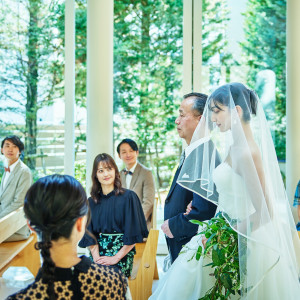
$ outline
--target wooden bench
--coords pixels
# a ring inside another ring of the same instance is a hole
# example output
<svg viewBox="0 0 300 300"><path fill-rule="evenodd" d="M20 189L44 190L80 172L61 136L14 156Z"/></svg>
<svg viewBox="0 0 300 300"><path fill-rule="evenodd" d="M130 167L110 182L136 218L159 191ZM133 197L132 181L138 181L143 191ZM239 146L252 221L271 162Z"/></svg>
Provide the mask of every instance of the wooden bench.
<svg viewBox="0 0 300 300"><path fill-rule="evenodd" d="M156 259L156 255L158 240L159 231L157 230L151 229L148 236L147 241L143 243L137 243L135 247L136 247L136 254L134 258L133 268L131 276L128 281L131 294L133 300L146 300L150 297L152 293L152 289L153 279L158 279L158 275Z"/></svg>
<svg viewBox="0 0 300 300"><path fill-rule="evenodd" d="M151 220L151 228L156 229L158 228L156 228L157 226L157 208L158 198L156 195L153 206L153 210Z"/></svg>
<svg viewBox="0 0 300 300"><path fill-rule="evenodd" d="M32 234L27 240L12 242L4 242L7 238L26 225L26 220L24 216L23 207L21 207L6 216L0 219L0 277L8 267L13 266L22 266L27 267L32 274L36 276L38 271L40 267L40 260L39 251L34 249L34 245L36 242L36 234Z"/></svg>

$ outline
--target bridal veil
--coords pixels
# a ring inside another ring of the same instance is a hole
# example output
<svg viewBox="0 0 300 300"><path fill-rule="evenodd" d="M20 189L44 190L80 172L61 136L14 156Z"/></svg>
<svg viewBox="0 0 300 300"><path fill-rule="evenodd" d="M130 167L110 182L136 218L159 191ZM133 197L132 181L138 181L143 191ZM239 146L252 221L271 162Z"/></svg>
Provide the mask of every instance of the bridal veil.
<svg viewBox="0 0 300 300"><path fill-rule="evenodd" d="M219 209L233 229L237 231L239 238L238 244L241 286L241 299L299 299L300 295L299 274L299 265L300 245L294 222L282 179L272 138L262 106L255 92L240 83L232 83L221 86L212 93L208 100L203 114L193 136L191 143L185 150L186 158L178 179L179 184L218 205ZM215 162L217 154L222 157L223 163L217 167ZM224 181L223 190L216 183L216 179ZM217 172L221 165L231 172L229 176L223 169Z"/></svg>

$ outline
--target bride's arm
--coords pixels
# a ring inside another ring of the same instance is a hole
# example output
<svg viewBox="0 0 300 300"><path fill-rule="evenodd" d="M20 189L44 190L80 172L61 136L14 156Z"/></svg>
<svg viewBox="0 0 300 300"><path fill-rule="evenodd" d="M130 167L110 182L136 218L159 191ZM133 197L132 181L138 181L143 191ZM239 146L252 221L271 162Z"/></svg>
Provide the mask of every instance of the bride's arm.
<svg viewBox="0 0 300 300"><path fill-rule="evenodd" d="M261 213L267 209L270 220L273 216L273 210L272 203L270 199L268 189L264 172L262 159L258 148L256 149L257 145L251 152L251 156L247 154L241 156L238 165L238 172L244 180L246 188L251 200L251 202L255 210L249 217L253 227L253 230L259 227L263 224L269 221L269 219L266 215Z"/></svg>
<svg viewBox="0 0 300 300"><path fill-rule="evenodd" d="M258 149L256 150L258 151L254 151L250 154L252 154L253 161L256 169L259 180L262 193L269 212L270 218L272 218L273 214L273 208L271 200L269 196L268 187L267 183L266 185L266 180L264 172L262 159L260 153Z"/></svg>

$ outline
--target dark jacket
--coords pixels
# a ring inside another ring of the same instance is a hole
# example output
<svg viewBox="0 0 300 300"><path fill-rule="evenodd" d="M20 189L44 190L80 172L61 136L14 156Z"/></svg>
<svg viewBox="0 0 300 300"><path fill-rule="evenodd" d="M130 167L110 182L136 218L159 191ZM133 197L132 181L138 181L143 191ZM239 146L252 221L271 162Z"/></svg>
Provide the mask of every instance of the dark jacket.
<svg viewBox="0 0 300 300"><path fill-rule="evenodd" d="M196 194L184 188L176 183L178 177L182 167L179 167L176 172L170 189L165 201L164 214L164 220L169 220L169 228L174 237L175 238L166 238L168 247L171 257L171 262L173 263L184 245L189 242L194 235L196 235L198 229L198 225L193 224L188 220L196 220L203 221L211 219L215 215L216 209L216 205ZM190 213L185 216L186 209L191 200L192 202L192 209ZM219 156L217 155L216 161L218 165L220 162ZM199 148L200 152L204 151Z"/></svg>

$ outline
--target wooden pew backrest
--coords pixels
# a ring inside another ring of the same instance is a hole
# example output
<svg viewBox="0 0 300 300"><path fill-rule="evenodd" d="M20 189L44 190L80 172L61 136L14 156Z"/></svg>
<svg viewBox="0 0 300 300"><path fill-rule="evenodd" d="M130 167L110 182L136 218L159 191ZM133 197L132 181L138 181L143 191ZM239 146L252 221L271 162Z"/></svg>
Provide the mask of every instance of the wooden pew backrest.
<svg viewBox="0 0 300 300"><path fill-rule="evenodd" d="M0 243L1 243L13 234L24 226L26 225L26 220L24 214L23 207L21 207L7 215L0 219Z"/></svg>
<svg viewBox="0 0 300 300"><path fill-rule="evenodd" d="M159 231L157 230L151 229L146 242L136 244L136 254L134 258L134 263L132 272L131 276L128 281L130 290L133 300L147 300L151 296L152 292L152 285L154 277L157 276L156 254L157 248Z"/></svg>
<svg viewBox="0 0 300 300"><path fill-rule="evenodd" d="M32 234L27 240L12 242L4 242L5 240L21 228L26 225L26 221L23 210L23 207L21 207L6 216L0 219L0 277L6 269L11 266L23 266L28 268L35 277L40 267L40 260L39 251L35 250L34 245L36 242L36 234Z"/></svg>

